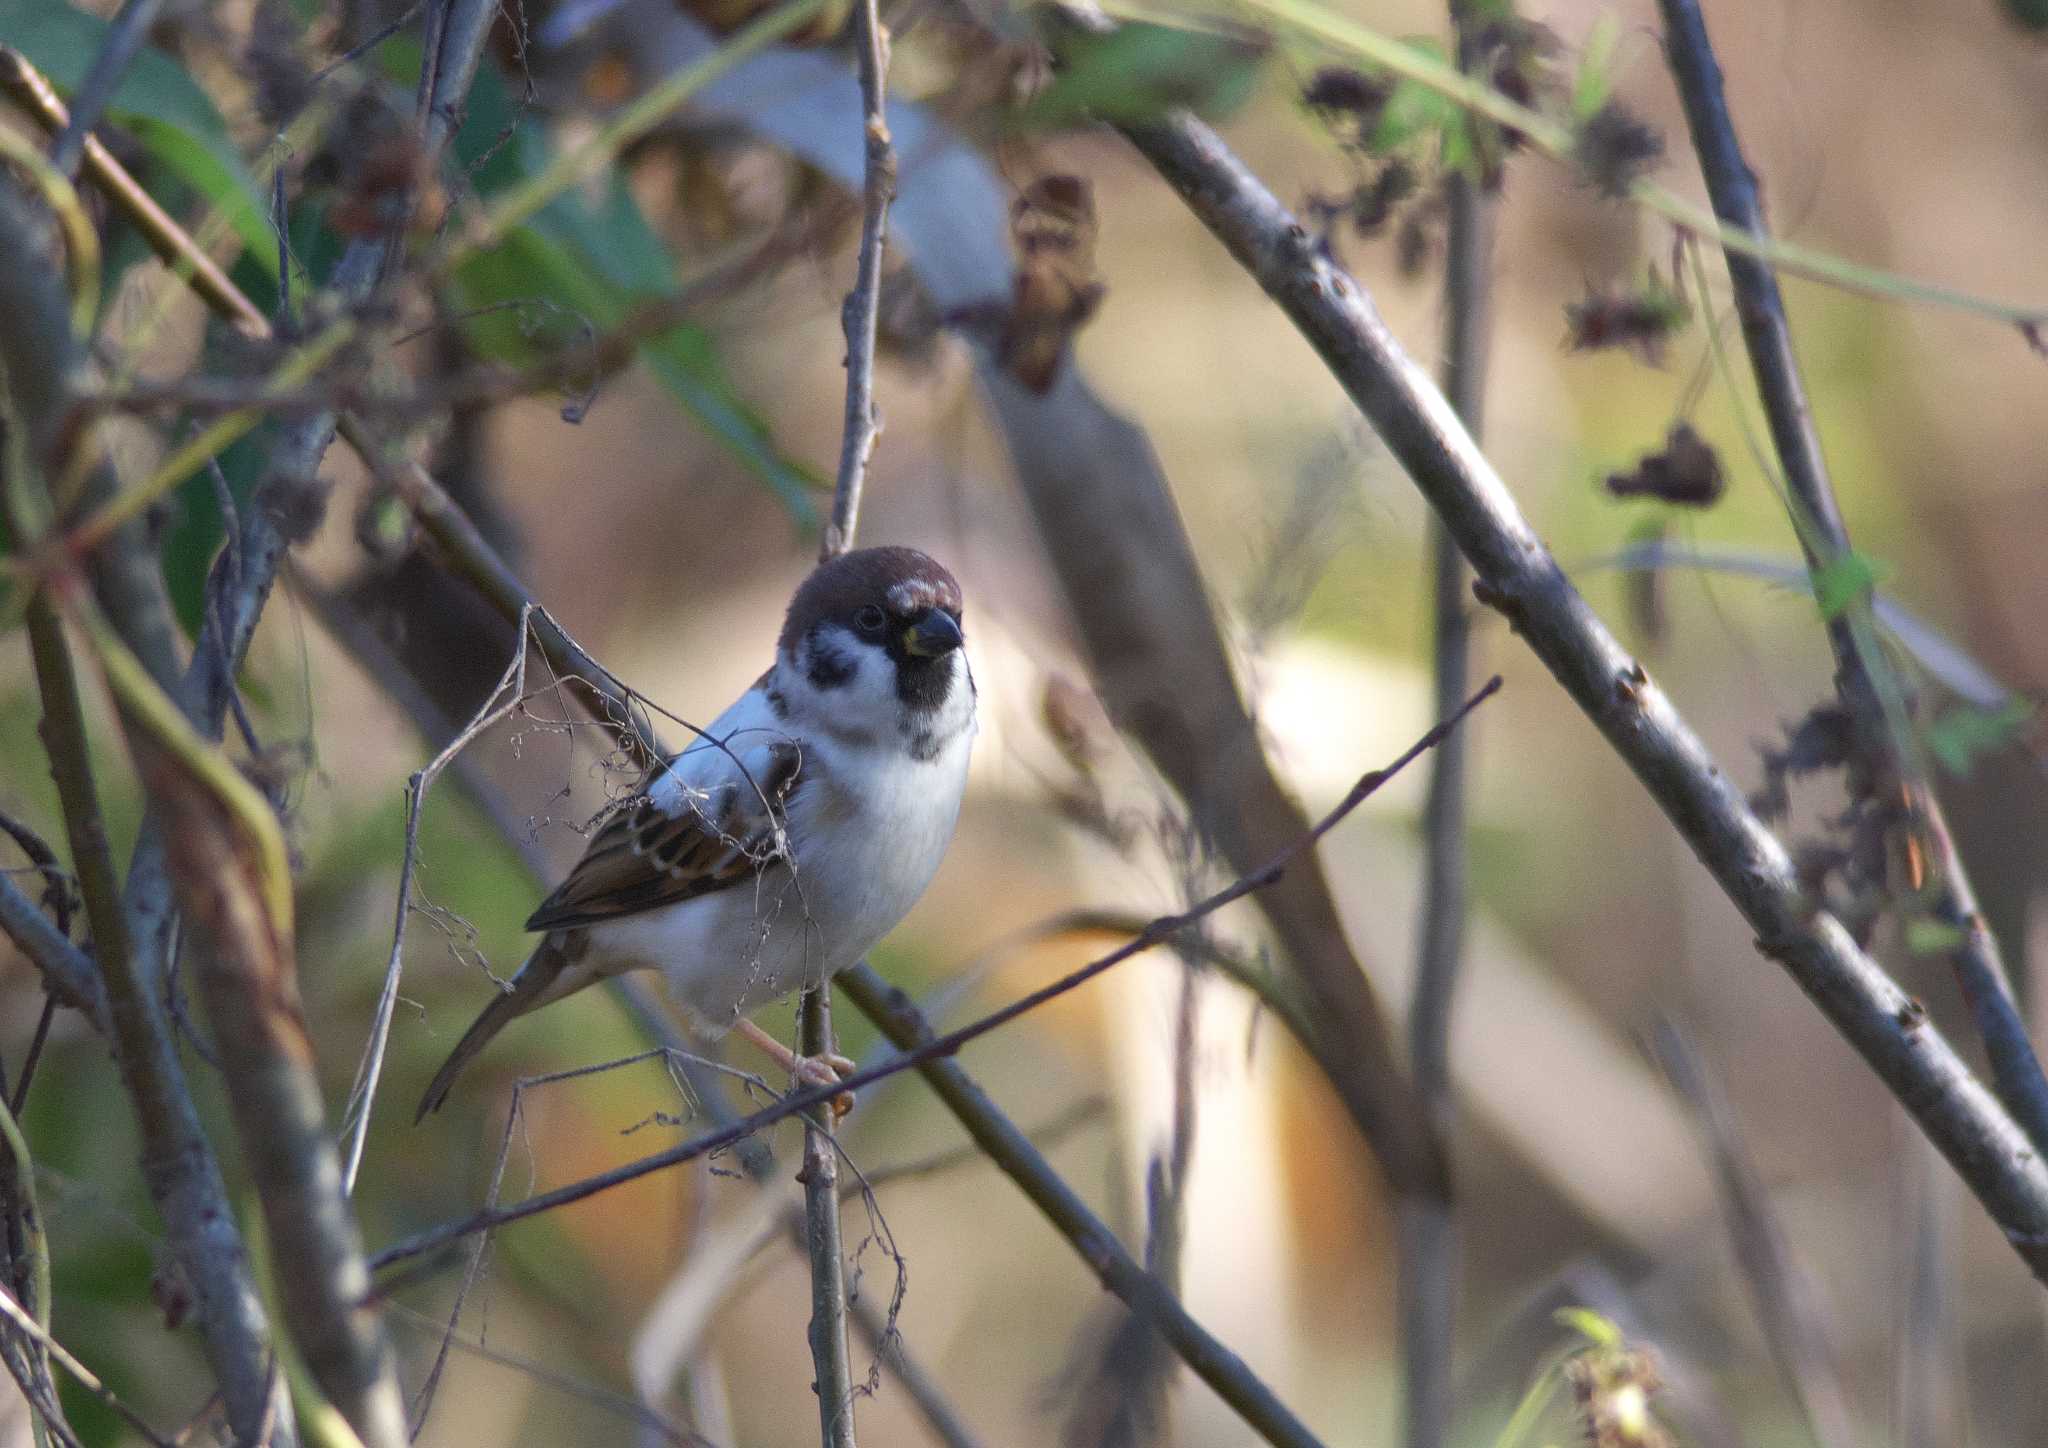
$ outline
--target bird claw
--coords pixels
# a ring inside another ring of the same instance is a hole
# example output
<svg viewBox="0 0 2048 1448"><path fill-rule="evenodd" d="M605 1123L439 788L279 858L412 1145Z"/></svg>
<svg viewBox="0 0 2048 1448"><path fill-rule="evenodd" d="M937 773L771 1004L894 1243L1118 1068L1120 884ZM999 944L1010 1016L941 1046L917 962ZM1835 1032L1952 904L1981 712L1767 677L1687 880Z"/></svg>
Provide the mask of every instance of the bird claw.
<svg viewBox="0 0 2048 1448"><path fill-rule="evenodd" d="M821 1057L796 1057L794 1063L795 1074L803 1084L813 1087L825 1087L834 1086L854 1073L857 1064L851 1059L836 1053ZM835 1123L845 1118L853 1108L855 1101L855 1092L839 1092L831 1098L830 1105Z"/></svg>

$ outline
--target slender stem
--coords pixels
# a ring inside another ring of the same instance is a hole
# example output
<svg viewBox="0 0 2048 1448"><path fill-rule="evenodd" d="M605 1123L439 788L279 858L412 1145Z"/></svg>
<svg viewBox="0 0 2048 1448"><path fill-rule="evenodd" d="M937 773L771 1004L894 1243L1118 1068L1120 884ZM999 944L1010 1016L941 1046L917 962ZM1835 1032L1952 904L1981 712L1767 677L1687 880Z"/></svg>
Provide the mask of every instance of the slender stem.
<svg viewBox="0 0 2048 1448"><path fill-rule="evenodd" d="M831 1103L827 1100L806 1111L802 1164L798 1177L805 1190L805 1246L810 1261L812 1310L808 1334L823 1448L854 1448L854 1387L847 1338L847 1298L839 1205L838 1149L834 1140ZM800 1050L808 1057L819 1060L831 1054L833 1038L830 1013L830 986L805 989L800 1006Z"/></svg>
<svg viewBox="0 0 2048 1448"><path fill-rule="evenodd" d="M869 461L880 427L874 384L881 269L888 207L894 191L895 162L885 115L888 37L878 17L877 0L855 0L854 19L865 150L862 225L854 284L842 307L842 320L847 349L843 436L831 516L821 539L820 560L827 561L853 548ZM824 1448L854 1448L854 1387L848 1351L847 1308L832 1109L829 1104L807 1111L801 1180L805 1196L805 1242L812 1280L812 1315L808 1333ZM830 1056L834 1050L829 982L803 991L799 1012L801 1052L815 1060Z"/></svg>
<svg viewBox="0 0 2048 1448"><path fill-rule="evenodd" d="M854 8L855 40L863 112L864 164L862 223L855 282L842 307L847 376L842 442L831 517L821 541L821 560L852 548L868 466L881 426L874 395L875 359L887 212L895 191L896 162L886 117L885 100L889 37L877 14L877 0L859 0Z"/></svg>
<svg viewBox="0 0 2048 1448"><path fill-rule="evenodd" d="M317 481L320 462L335 433L335 413L325 409L288 427L269 457L267 488L283 506L267 506L267 498L245 511L233 579L217 574L209 582L210 603L186 687L203 732L218 735L238 669L291 541L284 531L284 518L304 511L305 493L324 505L325 494ZM431 102L422 109L420 142L425 168L437 166L453 134L498 7L496 0L449 0L439 24L440 42L425 60ZM402 229L390 228L352 242L329 276L329 287L346 307L368 299L402 251Z"/></svg>
<svg viewBox="0 0 2048 1448"><path fill-rule="evenodd" d="M2048 1153L2048 1081L2016 1006L2001 952L1982 917L1937 799L1916 768L1909 722L1895 697L1900 687L1878 644L1867 596L1829 621L1828 633L1838 666L1838 686L1868 757L1889 762L1888 774L1910 785L1936 865L1929 893L1930 914L1957 933L1958 944L1950 954L1958 980L1988 1054L1999 1096L2041 1150ZM1799 369L1779 284L1769 265L1730 248L1725 256L1751 365L1800 535L1814 574L1852 548ZM1660 0L1669 60L1715 211L1727 227L1757 238L1769 238L1756 179L1742 151L1726 101L1720 71L1697 0ZM1871 787L1886 788L1890 781L1880 776Z"/></svg>
<svg viewBox="0 0 2048 1448"><path fill-rule="evenodd" d="M1816 1448L1851 1448L1860 1440L1842 1383L1818 1283L1795 1253L1729 1105L1686 1036L1669 1021L1659 1021L1653 1036L1653 1049L1668 1078L1690 1108L1713 1173L1735 1258L1740 1265L1773 1359L1799 1405Z"/></svg>
<svg viewBox="0 0 2048 1448"><path fill-rule="evenodd" d="M231 1423L252 1425L263 1417L279 1388L268 1360L267 1333L232 1215L225 1212L225 1192L170 1043L168 1026L136 967L127 919L92 776L75 670L56 613L40 594L29 608L28 625L44 710L43 739L51 761L100 971L104 978L116 1061L137 1113L144 1145L144 1176L196 1291L212 1362L228 1401ZM215 1219L201 1215L214 1202L225 1215Z"/></svg>
<svg viewBox="0 0 2048 1448"><path fill-rule="evenodd" d="M148 39L148 32L162 8L162 0L126 0L109 26L105 40L76 91L73 113L51 148L51 161L68 176L76 177L87 137L117 90L121 80Z"/></svg>
<svg viewBox="0 0 2048 1448"><path fill-rule="evenodd" d="M12 1261L12 1279L7 1288L28 1307L34 1327L20 1325L33 1346L20 1365L25 1371L18 1382L36 1418L33 1424L39 1442L54 1434L68 1443L76 1440L64 1418L49 1371L48 1331L52 1308L50 1262L47 1238L36 1189L34 1163L15 1113L0 1100L0 1136L4 1136L8 1154L0 1168L0 1197L8 1207L7 1252Z"/></svg>
<svg viewBox="0 0 2048 1448"><path fill-rule="evenodd" d="M1408 1019L1410 1062L1417 1094L1440 1139L1450 1141L1456 1115L1450 1056L1452 1006L1460 972L1467 918L1466 801L1470 734L1462 730L1432 757L1423 819L1424 869L1415 979ZM1455 1183L1448 1175L1442 1196L1402 1203L1397 1217L1401 1259L1398 1293L1404 1384L1405 1441L1409 1448L1438 1448L1449 1439L1454 1414L1453 1349L1460 1260ZM1493 205L1478 178L1460 171L1446 178L1448 221L1445 268L1442 385L1447 397L1475 438L1480 430L1488 352ZM1468 570L1444 522L1432 514L1429 527L1434 635L1434 694L1438 715L1464 697L1470 686L1471 620ZM1461 71L1473 68L1473 19L1462 0L1451 0Z"/></svg>
<svg viewBox="0 0 2048 1448"><path fill-rule="evenodd" d="M94 958L69 940L27 894L6 877L0 875L0 929L37 968L51 997L85 1013L104 1034L108 1028L106 989Z"/></svg>
<svg viewBox="0 0 2048 1448"><path fill-rule="evenodd" d="M1790 972L1962 1175L2030 1270L2048 1282L2048 1166L2027 1135L1903 992L1828 913L1812 908L1781 842L1764 826L1640 663L1623 649L1565 575L1441 394L1395 340L1358 284L1318 250L1311 235L1208 127L1183 113L1162 122L1124 127L1127 136L1304 334L1444 521L1477 574L1475 592L1505 617L1629 765L1756 933L1759 949Z"/></svg>
<svg viewBox="0 0 2048 1448"><path fill-rule="evenodd" d="M93 1397L121 1418L153 1448L171 1448L172 1440L158 1431L134 1409L120 1399L93 1373L49 1334L46 1325L26 1311L11 1293L0 1290L0 1311L12 1324L31 1337Z"/></svg>

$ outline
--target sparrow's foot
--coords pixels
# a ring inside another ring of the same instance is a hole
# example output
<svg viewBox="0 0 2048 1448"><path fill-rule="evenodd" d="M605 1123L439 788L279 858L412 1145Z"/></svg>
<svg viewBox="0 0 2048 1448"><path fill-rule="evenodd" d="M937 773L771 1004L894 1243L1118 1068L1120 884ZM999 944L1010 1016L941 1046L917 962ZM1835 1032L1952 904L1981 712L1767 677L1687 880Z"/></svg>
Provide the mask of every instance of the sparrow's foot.
<svg viewBox="0 0 2048 1448"><path fill-rule="evenodd" d="M735 1024L738 1031L807 1086L816 1087L833 1086L855 1072L856 1062L836 1053L821 1057L801 1056L752 1021L742 1019ZM842 1092L832 1097L831 1106L835 1121L842 1119L852 1110L856 1093Z"/></svg>

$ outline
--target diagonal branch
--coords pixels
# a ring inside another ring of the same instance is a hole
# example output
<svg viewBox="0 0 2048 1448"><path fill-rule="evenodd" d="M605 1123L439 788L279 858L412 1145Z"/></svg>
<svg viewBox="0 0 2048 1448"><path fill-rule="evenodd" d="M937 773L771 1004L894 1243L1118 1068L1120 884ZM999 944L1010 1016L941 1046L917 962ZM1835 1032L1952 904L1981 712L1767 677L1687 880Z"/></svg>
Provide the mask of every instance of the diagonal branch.
<svg viewBox="0 0 2048 1448"><path fill-rule="evenodd" d="M1126 1251L1113 1232L1063 1180L1028 1137L1004 1115L984 1091L949 1054L923 1061L917 1068L987 1156L1016 1183L1089 1265L1102 1285L1153 1326L1181 1358L1267 1443L1295 1448L1320 1448L1319 1441L1238 1356L1208 1333L1165 1286ZM909 996L863 964L840 975L841 988L902 1051L921 1055L938 1037Z"/></svg>
<svg viewBox="0 0 2048 1448"><path fill-rule="evenodd" d="M1805 898L1783 845L1754 814L1665 695L1599 620L1521 514L1505 485L1427 376L1398 344L1359 285L1316 247L1309 233L1206 125L1178 112L1160 123L1124 126L1125 134L1306 336L1448 527L1477 574L1475 593L1501 612L1628 764L1757 934L1758 948L1791 974L1963 1177L2034 1274L2048 1282L2048 1166L2027 1135L1904 993L1830 915Z"/></svg>
<svg viewBox="0 0 2048 1448"><path fill-rule="evenodd" d="M1897 779L1909 782L1935 863L1927 904L1932 917L1950 929L1956 942L1949 958L1986 1049L2000 1096L2040 1149L2048 1153L2048 1082L2019 1014L1997 942L1979 913L1972 889L1933 791L1918 778L1903 710L1888 710L1885 692L1898 687L1894 673L1880 653L1868 592L1829 622L1828 633L1837 663L1839 693L1852 716L1866 757L1886 761ZM1853 551L1795 356L1780 287L1772 269L1754 255L1723 249L1751 366L1816 590L1823 569ZM1697 0L1660 0L1668 54L1715 212L1730 227L1767 241L1768 234L1754 173L1744 157L1725 98L1720 72Z"/></svg>

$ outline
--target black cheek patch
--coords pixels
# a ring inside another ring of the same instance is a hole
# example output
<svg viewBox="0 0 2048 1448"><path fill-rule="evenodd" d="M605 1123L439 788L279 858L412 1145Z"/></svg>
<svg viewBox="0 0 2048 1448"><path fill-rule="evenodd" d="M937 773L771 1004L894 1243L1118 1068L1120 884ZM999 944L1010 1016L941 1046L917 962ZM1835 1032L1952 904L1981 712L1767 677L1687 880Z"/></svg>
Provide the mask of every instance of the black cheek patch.
<svg viewBox="0 0 2048 1448"><path fill-rule="evenodd" d="M856 662L818 635L813 635L810 645L806 676L812 687L821 691L828 691L842 687L852 680L857 670Z"/></svg>

